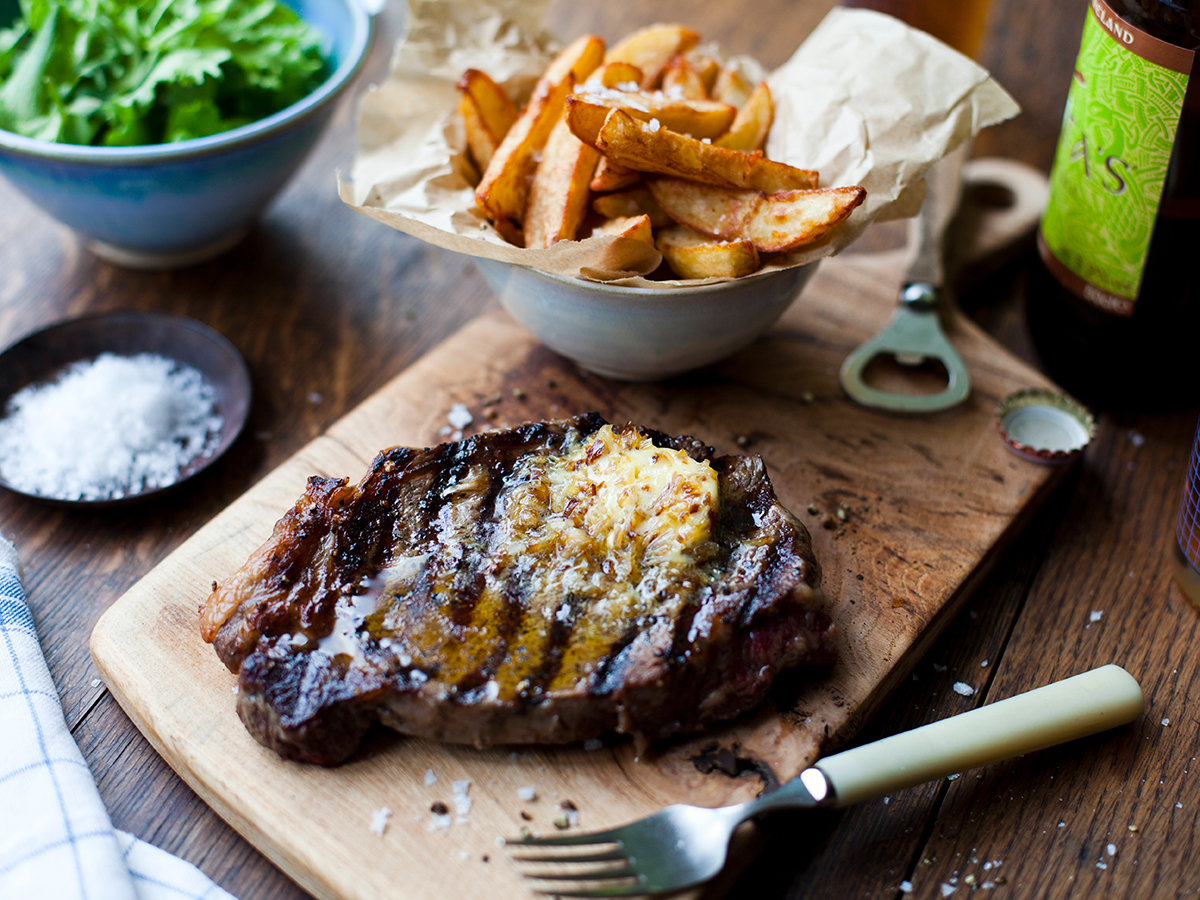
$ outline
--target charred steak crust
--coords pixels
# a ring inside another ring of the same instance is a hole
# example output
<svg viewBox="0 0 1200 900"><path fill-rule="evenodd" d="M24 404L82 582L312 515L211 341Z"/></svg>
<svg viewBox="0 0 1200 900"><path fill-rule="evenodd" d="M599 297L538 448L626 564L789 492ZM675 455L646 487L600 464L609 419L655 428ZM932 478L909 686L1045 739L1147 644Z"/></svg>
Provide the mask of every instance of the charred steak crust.
<svg viewBox="0 0 1200 900"><path fill-rule="evenodd" d="M284 757L333 766L353 753L373 720L410 735L478 745L578 741L612 730L654 740L733 717L762 702L777 672L800 665L830 665L834 657L832 623L821 607L820 571L805 527L780 505L757 456L717 456L698 440L628 427L612 428L596 413L570 419L529 424L423 450L395 448L380 452L359 484L313 476L298 503L278 522L270 539L201 607L201 632L239 679L238 713L252 735ZM663 514L681 516L676 534L641 533L641 517L658 515L665 504L647 506L607 536L589 531L599 510L627 514L628 501L602 508L593 483L569 481L573 472L622 447L637 461L660 460L656 448L679 451L673 471L694 468L684 456L711 466L714 508L682 477L667 479L677 503ZM552 496L564 477L573 494L560 510ZM617 599L591 587L603 581L627 586ZM694 529L694 545L681 557L675 544ZM615 548L610 556L596 554L597 541Z"/></svg>

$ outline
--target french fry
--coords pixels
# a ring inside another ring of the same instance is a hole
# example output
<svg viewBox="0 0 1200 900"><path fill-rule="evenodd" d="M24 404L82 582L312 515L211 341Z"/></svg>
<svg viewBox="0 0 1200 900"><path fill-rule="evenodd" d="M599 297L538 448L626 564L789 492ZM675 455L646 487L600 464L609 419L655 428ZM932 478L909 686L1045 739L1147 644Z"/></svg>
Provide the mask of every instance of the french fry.
<svg viewBox="0 0 1200 900"><path fill-rule="evenodd" d="M750 240L759 252L787 251L820 240L849 215L865 198L865 189L857 186L795 191L781 191L769 194L753 190L723 189L678 179L656 179L649 184L651 192L664 211L680 224L720 240Z"/></svg>
<svg viewBox="0 0 1200 900"><path fill-rule="evenodd" d="M708 100L708 92L700 72L686 57L676 56L669 61L664 70L662 80L662 91L669 96L675 96L685 99Z"/></svg>
<svg viewBox="0 0 1200 900"><path fill-rule="evenodd" d="M606 157L601 156L590 184L591 190L598 193L617 191L622 190L638 183L641 179L641 173L616 164Z"/></svg>
<svg viewBox="0 0 1200 900"><path fill-rule="evenodd" d="M604 58L605 62L628 62L638 67L643 73L641 88L655 88L660 83L663 71L671 58L684 53L696 44L700 37L698 33L681 25L660 23L635 31L609 48Z"/></svg>
<svg viewBox="0 0 1200 900"><path fill-rule="evenodd" d="M660 230L655 241L655 245L677 276L684 279L696 279L714 277L735 278L750 274L757 270L760 264L759 254L753 243L748 240L721 242L684 226L678 225L673 227Z"/></svg>
<svg viewBox="0 0 1200 900"><path fill-rule="evenodd" d="M545 145L555 124L562 118L566 96L573 90L576 83L585 79L600 65L604 52L604 42L598 37L584 36L572 43L555 58L539 80L528 103L497 148L476 189L476 202L492 220L507 219L519 221L524 212L531 178L537 166L537 155Z"/></svg>
<svg viewBox="0 0 1200 900"><path fill-rule="evenodd" d="M745 104L752 90L752 85L734 69L726 67L721 67L716 77L711 93L712 99L732 105L739 108Z"/></svg>
<svg viewBox="0 0 1200 900"><path fill-rule="evenodd" d="M581 116L582 125L577 127L576 112L583 104L568 107L568 123L574 133L586 143L590 143L613 162L638 171L653 172L718 186L774 193L779 190L806 190L816 187L818 173L766 159L759 152L749 153L718 147L654 124L638 121L621 109L611 109L593 140L589 140L589 123Z"/></svg>
<svg viewBox="0 0 1200 900"><path fill-rule="evenodd" d="M592 232L592 236L607 235L616 235L638 240L651 245L656 244L650 218L646 215L639 216L610 218L595 227Z"/></svg>
<svg viewBox="0 0 1200 900"><path fill-rule="evenodd" d="M631 85L640 85L643 75L640 69L631 63L625 62L609 62L602 65L592 73L584 83L584 88L598 84L610 89L626 88Z"/></svg>
<svg viewBox="0 0 1200 900"><path fill-rule="evenodd" d="M754 90L739 110L729 130L714 141L715 145L728 149L743 151L762 150L773 122L774 108L769 88L765 82L761 82Z"/></svg>
<svg viewBox="0 0 1200 900"><path fill-rule="evenodd" d="M464 121L468 150L472 161L481 174L486 169L500 142L485 125L483 115L475 99L468 94L464 94L460 99L459 109Z"/></svg>
<svg viewBox="0 0 1200 900"><path fill-rule="evenodd" d="M559 54L540 78L526 107L518 112L500 87L479 70L468 70L459 82L460 110L466 130L468 153L460 158L464 177L477 178L476 202L505 241L518 247L541 248L586 236L619 235L655 246L679 278L741 277L758 270L762 253L782 252L822 240L865 199L863 187L818 189L818 173L766 158L763 152L774 117L773 99L765 82L753 87L739 72L707 56L688 54L700 35L678 24L659 24L634 32L605 51L603 41L590 35L579 39Z"/></svg>
<svg viewBox="0 0 1200 900"><path fill-rule="evenodd" d="M524 248L525 244L524 234L520 225L509 219L504 218L493 221L493 225L499 235L508 243L514 246Z"/></svg>
<svg viewBox="0 0 1200 900"><path fill-rule="evenodd" d="M643 185L632 189L599 195L592 200L592 210L606 218L630 217L646 215L655 229L672 225L675 221L669 217L656 202L648 188Z"/></svg>
<svg viewBox="0 0 1200 900"><path fill-rule="evenodd" d="M626 89L640 85L643 77L641 70L630 62L607 62L596 70L583 86L584 91L597 84L607 89ZM636 183L641 176L637 173L614 164L601 156L590 184L590 189L595 192L602 192L619 190Z"/></svg>
<svg viewBox="0 0 1200 900"><path fill-rule="evenodd" d="M570 130L565 120L560 120L554 128L546 144L529 191L528 204L524 217L524 239L526 248L546 248L562 240L575 240L588 207L589 185L599 157L595 149L582 143Z"/></svg>
<svg viewBox="0 0 1200 900"><path fill-rule="evenodd" d="M705 89L705 96L713 99L714 86L721 67L717 61L711 57L705 56L698 56L691 60L700 76Z"/></svg>
<svg viewBox="0 0 1200 900"><path fill-rule="evenodd" d="M768 193L773 193L784 190L811 190L819 187L817 170L801 169L762 156L760 151L753 151L745 154L750 160L746 183L747 188Z"/></svg>
<svg viewBox="0 0 1200 900"><path fill-rule="evenodd" d="M663 92L634 92L618 90L588 91L585 87L568 97L566 116L577 118L578 128L589 134L598 133L610 109L620 109L639 121L650 122L656 120L667 129L698 138L715 138L726 133L736 119L738 110L731 106L704 99L690 99L670 96Z"/></svg>
<svg viewBox="0 0 1200 900"><path fill-rule="evenodd" d="M460 79L457 86L461 95L460 108L466 127L468 147L475 162L481 172L486 169L496 149L518 117L518 110L504 91L483 71L468 68Z"/></svg>

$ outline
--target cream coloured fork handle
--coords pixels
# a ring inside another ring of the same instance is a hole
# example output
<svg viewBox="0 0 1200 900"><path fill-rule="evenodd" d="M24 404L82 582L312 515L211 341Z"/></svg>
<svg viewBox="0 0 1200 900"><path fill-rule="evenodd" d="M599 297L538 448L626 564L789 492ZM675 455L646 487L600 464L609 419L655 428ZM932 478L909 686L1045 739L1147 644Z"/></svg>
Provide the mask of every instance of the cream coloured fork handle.
<svg viewBox="0 0 1200 900"><path fill-rule="evenodd" d="M990 763L1083 737L1135 720L1143 710L1144 698L1138 682L1120 666L1108 665L982 707L822 759L816 765L833 789L832 806L840 807Z"/></svg>

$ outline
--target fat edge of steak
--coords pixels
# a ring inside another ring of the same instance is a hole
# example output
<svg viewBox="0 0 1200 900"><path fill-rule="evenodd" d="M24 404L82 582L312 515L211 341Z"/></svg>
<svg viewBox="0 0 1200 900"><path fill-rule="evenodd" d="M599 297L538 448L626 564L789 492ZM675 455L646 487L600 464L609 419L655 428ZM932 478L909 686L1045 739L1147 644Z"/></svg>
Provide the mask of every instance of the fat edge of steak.
<svg viewBox="0 0 1200 900"><path fill-rule="evenodd" d="M285 757L329 765L351 756L373 720L411 735L476 745L573 742L614 730L653 740L731 718L761 703L777 672L800 665L829 665L834 657L832 624L822 608L820 573L806 528L778 503L760 458L752 456L713 457L712 449L689 437L672 437L642 428L657 446L679 450L714 466L721 500L713 535L718 549L717 578L696 592L679 615L634 623L609 647L586 681L568 690L547 690L555 665L569 646L572 621L552 628L535 677L512 699L497 698L484 670L452 683L418 667L371 633L370 621L352 635L352 652L332 656L313 641L297 642L296 635L331 636L338 627L338 600L388 564L398 548L430 547L447 515L477 523L488 523L496 490L486 491L457 506L438 502L447 484L482 466L498 491L526 453L555 454L572 441L594 434L606 422L594 414L563 421L536 423L425 450L393 448L379 454L358 486L341 479L311 478L302 499L278 522L271 538L208 601L202 613L202 629L228 667L239 675L238 714L256 739ZM430 615L466 616L484 560L454 561L454 598L448 603L417 585L405 602L430 605ZM529 650L513 644L523 615L519 596L497 615L494 656Z"/></svg>

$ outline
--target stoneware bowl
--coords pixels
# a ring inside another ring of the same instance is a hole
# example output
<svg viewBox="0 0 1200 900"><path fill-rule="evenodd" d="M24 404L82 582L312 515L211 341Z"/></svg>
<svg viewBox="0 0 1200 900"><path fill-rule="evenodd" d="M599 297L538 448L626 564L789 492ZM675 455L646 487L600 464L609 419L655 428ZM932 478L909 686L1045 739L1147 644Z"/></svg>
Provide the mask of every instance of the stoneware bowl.
<svg viewBox="0 0 1200 900"><path fill-rule="evenodd" d="M267 118L217 135L168 144L127 147L91 147L41 141L0 130L0 173L44 211L85 236L93 252L116 263L137 268L170 268L196 263L225 251L243 238L263 209L301 164L328 122L338 98L361 67L370 41L371 21L358 0L285 0L301 17L322 31L332 74L313 94ZM0 22L9 23L17 17L16 0L0 0Z"/></svg>
<svg viewBox="0 0 1200 900"><path fill-rule="evenodd" d="M508 313L545 345L592 372L620 380L641 381L671 377L718 361L749 345L781 316L815 271L815 264L747 276L733 281L690 288L646 289L607 285L547 274L537 270L479 258L475 259L483 277Z"/></svg>

